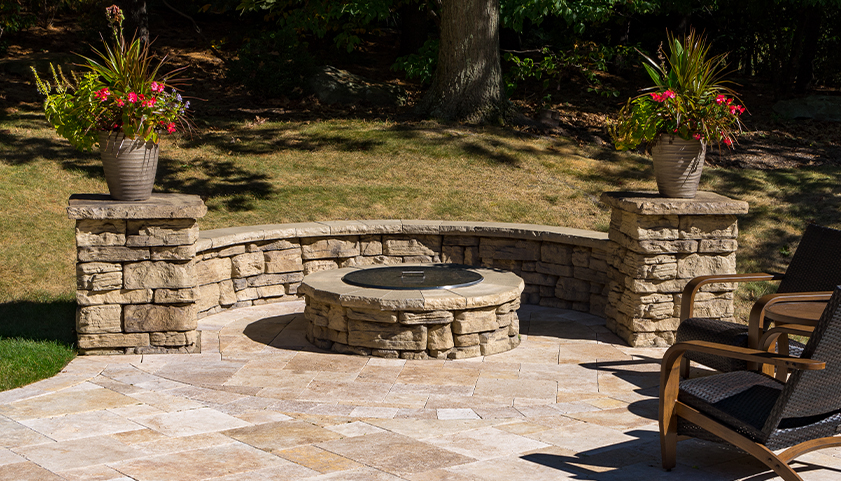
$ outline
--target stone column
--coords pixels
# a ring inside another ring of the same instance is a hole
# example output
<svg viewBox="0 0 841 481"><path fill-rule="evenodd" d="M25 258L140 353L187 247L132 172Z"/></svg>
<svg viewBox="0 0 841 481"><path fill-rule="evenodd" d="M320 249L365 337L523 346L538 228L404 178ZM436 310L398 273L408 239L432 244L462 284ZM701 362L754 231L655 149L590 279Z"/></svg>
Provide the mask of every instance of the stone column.
<svg viewBox="0 0 841 481"><path fill-rule="evenodd" d="M736 215L748 213L748 204L713 193L699 191L694 199L664 198L653 192L611 192L602 194L601 200L612 209L609 232L608 273L609 285L608 304L605 309L607 327L632 346L665 346L674 343L674 334L679 324L681 293L688 281L697 276L736 273L737 225ZM696 296L695 315L723 319L733 319L733 284L711 284Z"/></svg>
<svg viewBox="0 0 841 481"><path fill-rule="evenodd" d="M79 351L83 354L118 354L191 353L200 351L200 340L197 328L197 277L194 269L199 228L197 220L206 214L207 208L198 196L178 194L153 194L149 200L137 202L116 201L103 194L74 194L70 198L67 210L69 218L76 220L77 265L77 330Z"/></svg>

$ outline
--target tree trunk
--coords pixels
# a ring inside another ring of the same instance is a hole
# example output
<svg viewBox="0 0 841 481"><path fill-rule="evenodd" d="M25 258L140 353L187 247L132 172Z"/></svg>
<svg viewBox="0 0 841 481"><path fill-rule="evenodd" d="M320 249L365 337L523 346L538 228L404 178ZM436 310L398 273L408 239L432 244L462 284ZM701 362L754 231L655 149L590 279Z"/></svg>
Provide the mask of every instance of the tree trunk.
<svg viewBox="0 0 841 481"><path fill-rule="evenodd" d="M443 0L442 5L440 47L437 66L431 86L418 107L420 112L436 118L474 123L501 120L506 110L507 103L502 86L499 44L499 0Z"/></svg>
<svg viewBox="0 0 841 481"><path fill-rule="evenodd" d="M144 42L148 44L149 40L148 14L145 0L128 0L128 9L124 9L127 13L127 35L130 31L132 38L140 38Z"/></svg>

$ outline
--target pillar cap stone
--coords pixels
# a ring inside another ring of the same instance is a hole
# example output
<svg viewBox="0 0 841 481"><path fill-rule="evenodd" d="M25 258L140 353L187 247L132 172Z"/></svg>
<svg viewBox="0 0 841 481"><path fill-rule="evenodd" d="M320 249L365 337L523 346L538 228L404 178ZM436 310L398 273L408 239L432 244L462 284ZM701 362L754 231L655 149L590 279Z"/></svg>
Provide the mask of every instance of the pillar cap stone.
<svg viewBox="0 0 841 481"><path fill-rule="evenodd" d="M207 213L207 207L198 195L153 193L151 197L144 201L123 201L115 200L106 194L75 194L71 195L68 203L67 212L69 218L77 220L84 219L170 219L181 218L200 219Z"/></svg>
<svg viewBox="0 0 841 481"><path fill-rule="evenodd" d="M599 200L612 208L641 215L721 215L744 214L748 212L749 204L744 201L735 200L716 193L704 191L698 191L694 199L669 198L661 197L659 193L648 191L630 191L628 192L603 192Z"/></svg>

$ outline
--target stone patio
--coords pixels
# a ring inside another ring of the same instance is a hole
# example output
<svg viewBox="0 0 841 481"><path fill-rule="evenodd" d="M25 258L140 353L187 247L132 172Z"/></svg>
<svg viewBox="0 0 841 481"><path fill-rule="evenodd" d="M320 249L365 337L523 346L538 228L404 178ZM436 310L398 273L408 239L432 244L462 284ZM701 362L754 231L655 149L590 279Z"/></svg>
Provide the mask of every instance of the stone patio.
<svg viewBox="0 0 841 481"><path fill-rule="evenodd" d="M762 480L775 479L761 464L742 454L696 440L679 443L678 467L668 474L660 468L656 415L659 361L665 349L629 347L606 328L604 319L585 313L527 305L520 309L522 341L517 349L491 356L460 360L404 360L341 355L318 350L305 340L304 302L296 301L228 311L201 319L202 353L79 357L56 377L0 394L0 479L27 480L383 480L439 481L498 480ZM841 450L826 450L804 456L795 466L807 480L841 479Z"/></svg>

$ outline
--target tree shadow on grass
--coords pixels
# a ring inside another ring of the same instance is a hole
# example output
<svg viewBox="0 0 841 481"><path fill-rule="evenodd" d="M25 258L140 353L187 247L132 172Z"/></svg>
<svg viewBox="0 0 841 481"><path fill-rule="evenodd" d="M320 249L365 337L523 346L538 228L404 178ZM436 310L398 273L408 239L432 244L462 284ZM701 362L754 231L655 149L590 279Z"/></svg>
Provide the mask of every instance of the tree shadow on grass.
<svg viewBox="0 0 841 481"><path fill-rule="evenodd" d="M19 301L0 303L0 337L7 338L17 338L36 341L53 341L70 346L76 345L75 320L76 302L71 300L63 301L58 300L49 302Z"/></svg>

